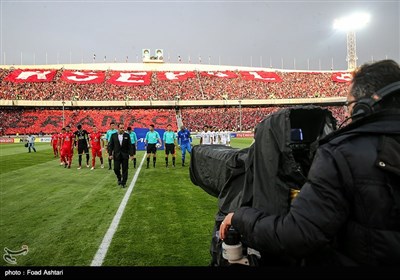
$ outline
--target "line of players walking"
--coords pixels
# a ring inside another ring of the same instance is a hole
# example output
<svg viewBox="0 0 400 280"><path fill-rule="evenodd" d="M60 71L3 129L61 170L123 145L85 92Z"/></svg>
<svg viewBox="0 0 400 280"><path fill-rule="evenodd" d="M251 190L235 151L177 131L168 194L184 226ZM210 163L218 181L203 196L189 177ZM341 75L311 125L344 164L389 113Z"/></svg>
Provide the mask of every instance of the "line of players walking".
<svg viewBox="0 0 400 280"><path fill-rule="evenodd" d="M74 148L76 146L78 153L78 169L82 169L82 158L84 154L86 157L86 167L90 168L89 162L90 158L89 153L90 148L92 152L92 159L91 170L95 169L96 157L100 157L101 168L104 168L102 152L104 148L104 142L102 138L102 134L98 131L97 127L93 124L92 131L90 134L79 124L76 131L72 132L69 125L62 129L60 133L54 133L51 137L51 144L53 148L54 157L60 157L60 165L64 165L65 168L71 168Z"/></svg>
<svg viewBox="0 0 400 280"><path fill-rule="evenodd" d="M110 122L110 128L106 133L104 138L97 128L94 124L90 133L79 124L76 131L72 132L69 125L62 129L60 133L54 133L51 138L51 143L55 157L60 157L60 164L67 168L71 168L74 148L76 147L78 154L78 165L77 169L82 169L82 161L84 155L86 160L86 167L92 170L96 169L96 156L100 161L100 167L104 168L103 150L107 147L108 159L108 169L112 170L112 157L113 151L108 149L113 134L118 133L115 122ZM171 155L173 168L176 164L176 146L181 149L182 155L182 166L185 166L186 152L191 153L192 143L192 137L190 131L183 126L180 129L177 134L172 130L172 126L168 125L162 140L159 134L154 128L154 125L150 125L147 133L144 139L138 139L136 134L132 128L128 127L126 131L129 136L133 151L132 161L134 169L137 166L136 153L138 141L144 141L146 146L147 158L146 168L150 167L150 159L152 158L153 167L156 167L157 153L157 149L164 145L165 157L165 166L169 168L169 155ZM216 130L212 131L210 126L205 125L203 130L200 134L200 144L217 144L230 145L230 132L227 130L218 131ZM90 159L89 150L91 150L92 158L90 166Z"/></svg>
<svg viewBox="0 0 400 280"><path fill-rule="evenodd" d="M104 168L104 161L102 152L107 146L108 160L108 169L112 170L112 158L113 150L109 150L109 145L112 135L119 132L116 128L116 124L112 122L109 129L106 133L104 138L95 125L92 126L92 132L82 129L82 125L78 124L76 132L72 132L69 125L62 129L60 133L54 133L51 137L51 142L50 144L53 148L54 157L60 157L60 164L67 168L71 168L75 146L78 153L78 165L77 169L82 169L82 164L83 156L86 156L86 167L92 170L96 169L96 156L100 159L101 168ZM169 167L169 156L171 153L173 167L176 163L176 153L175 148L177 144L182 151L182 166L185 166L185 162L186 152L191 153L191 147L192 139L189 130L182 126L180 130L177 134L172 130L172 126L168 125L162 140L158 132L154 130L154 125L150 125L145 138L140 140L145 142L147 154L147 168L149 168L151 156L153 159L153 167L156 167L156 155L157 149L161 147L164 142L165 158L166 167ZM128 127L126 132L129 136L133 152L132 160L133 166L135 169L137 164L136 155L137 145L139 140L136 134L132 128ZM90 158L89 152L90 148L92 155L91 167L89 164Z"/></svg>

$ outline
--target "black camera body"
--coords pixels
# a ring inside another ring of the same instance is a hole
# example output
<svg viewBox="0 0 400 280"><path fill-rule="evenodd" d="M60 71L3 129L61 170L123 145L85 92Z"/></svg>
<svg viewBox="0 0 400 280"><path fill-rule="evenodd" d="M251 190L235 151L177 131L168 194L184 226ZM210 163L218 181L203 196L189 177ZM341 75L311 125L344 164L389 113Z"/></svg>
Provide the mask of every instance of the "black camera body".
<svg viewBox="0 0 400 280"><path fill-rule="evenodd" d="M262 252L262 248L244 248L245 244L238 242L236 233L227 233L233 235L222 242L218 237L220 224L228 213L233 212L243 206L248 206L263 210L270 214L285 215L289 210L291 202L297 195L305 182L320 139L336 130L336 120L330 111L321 107L309 105L311 106L300 106L282 109L266 117L255 129L255 142L247 149L238 149L217 145L202 145L194 146L191 156L190 171L190 177L193 183L201 188L211 195L218 198L218 204L219 210L215 218L215 223L211 245L212 265L218 266L226 265L225 258L229 264L247 262L244 258L248 258L248 264L253 265L251 259L258 259L258 251ZM240 253L240 244L242 247L242 257ZM261 258L269 257L261 255Z"/></svg>

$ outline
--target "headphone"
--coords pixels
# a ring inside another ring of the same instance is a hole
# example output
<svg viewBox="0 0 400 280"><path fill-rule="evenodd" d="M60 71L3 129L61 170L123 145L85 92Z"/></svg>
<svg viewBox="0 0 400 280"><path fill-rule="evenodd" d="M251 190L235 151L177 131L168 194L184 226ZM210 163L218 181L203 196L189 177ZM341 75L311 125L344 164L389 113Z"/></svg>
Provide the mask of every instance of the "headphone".
<svg viewBox="0 0 400 280"><path fill-rule="evenodd" d="M373 113L375 110L375 106L380 102L386 97L393 94L399 90L400 90L400 81L399 81L392 83L384 87L369 97L366 97L362 98L356 102L353 108L352 114L352 118L356 117L359 118L364 117L368 115Z"/></svg>

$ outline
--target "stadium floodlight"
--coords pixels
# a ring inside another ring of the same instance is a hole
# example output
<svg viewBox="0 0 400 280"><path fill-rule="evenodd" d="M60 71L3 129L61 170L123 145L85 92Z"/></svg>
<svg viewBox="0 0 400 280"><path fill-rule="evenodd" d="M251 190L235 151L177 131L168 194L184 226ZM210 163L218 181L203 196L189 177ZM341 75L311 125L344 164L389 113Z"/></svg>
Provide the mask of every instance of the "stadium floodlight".
<svg viewBox="0 0 400 280"><path fill-rule="evenodd" d="M369 23L370 19L371 18L369 14L365 13L356 13L349 16L340 18L334 20L334 29L338 30L347 31L353 31L358 30L364 27Z"/></svg>
<svg viewBox="0 0 400 280"><path fill-rule="evenodd" d="M239 131L242 132L242 105L241 107L242 100L238 100L239 104Z"/></svg>
<svg viewBox="0 0 400 280"><path fill-rule="evenodd" d="M65 105L64 107L65 103L65 102L63 99L62 104L62 119L63 127L65 127L65 107L64 109Z"/></svg>
<svg viewBox="0 0 400 280"><path fill-rule="evenodd" d="M178 106L179 104L180 99L180 95L177 95L174 97L175 101L175 106Z"/></svg>
<svg viewBox="0 0 400 280"><path fill-rule="evenodd" d="M348 70L356 69L357 65L356 46L356 36L355 31L365 27L370 20L370 15L366 13L356 13L349 16L333 20L335 21L333 26L335 30L346 31L347 33L347 56L346 60L348 63Z"/></svg>

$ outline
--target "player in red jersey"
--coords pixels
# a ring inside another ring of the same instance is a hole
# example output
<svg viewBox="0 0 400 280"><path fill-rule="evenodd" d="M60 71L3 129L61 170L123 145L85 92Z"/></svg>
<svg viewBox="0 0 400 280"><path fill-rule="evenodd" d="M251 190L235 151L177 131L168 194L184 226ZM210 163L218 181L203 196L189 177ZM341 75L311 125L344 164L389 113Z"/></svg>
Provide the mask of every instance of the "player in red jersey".
<svg viewBox="0 0 400 280"><path fill-rule="evenodd" d="M65 169L66 167L71 168L72 159L73 153L74 135L70 130L70 126L66 126L66 132L63 134L60 145L61 149L61 156L63 159Z"/></svg>
<svg viewBox="0 0 400 280"><path fill-rule="evenodd" d="M54 133L51 137L51 141L50 144L53 148L54 157L58 157L59 156L59 152L58 148L59 148L58 142L59 138L59 134L55 132Z"/></svg>
<svg viewBox="0 0 400 280"><path fill-rule="evenodd" d="M104 168L103 161L102 152L102 148L104 148L104 140L100 137L102 137L102 133L98 132L96 125L93 125L93 132L89 134L90 144L90 146L92 150L92 166L91 170L94 170L95 168L95 158L96 156L100 158L101 166L101 168Z"/></svg>

